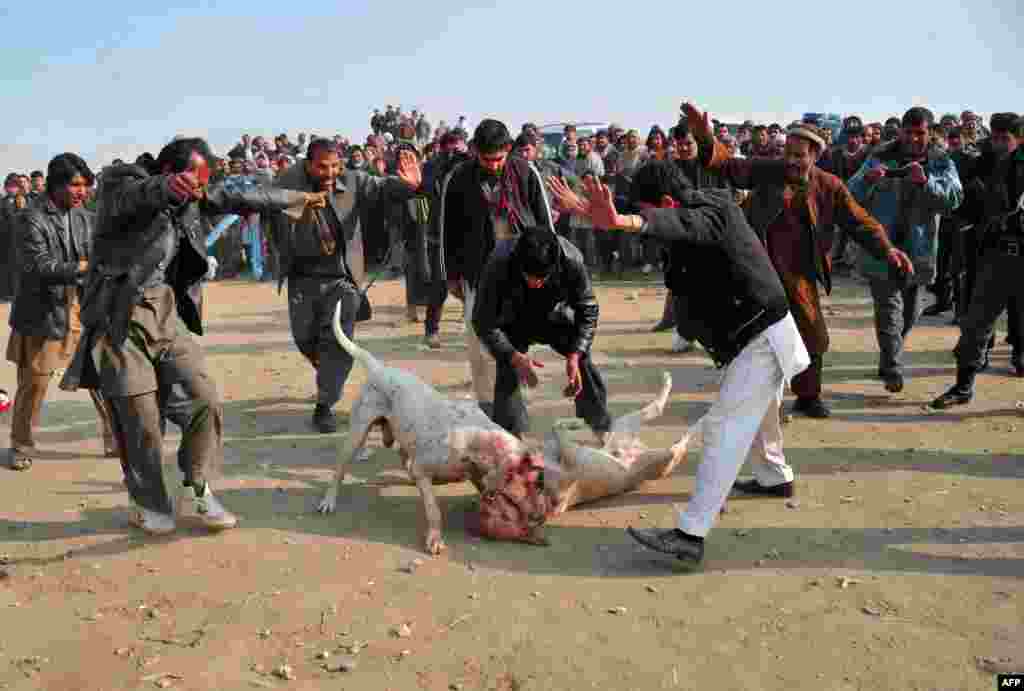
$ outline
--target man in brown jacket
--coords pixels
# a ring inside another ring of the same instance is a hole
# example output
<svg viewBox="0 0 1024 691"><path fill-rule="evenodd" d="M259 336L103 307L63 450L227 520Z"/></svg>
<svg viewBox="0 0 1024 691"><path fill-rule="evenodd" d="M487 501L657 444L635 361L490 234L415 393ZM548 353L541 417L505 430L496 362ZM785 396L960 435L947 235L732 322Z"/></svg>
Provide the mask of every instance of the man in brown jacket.
<svg viewBox="0 0 1024 691"><path fill-rule="evenodd" d="M907 256L892 245L883 226L862 208L839 179L814 166L826 144L816 127L806 125L791 128L787 133L785 154L782 160L732 158L725 147L714 139L707 117L689 103L682 107L702 150L702 160L734 187L753 191L745 205L748 220L764 243L786 290L791 310L812 361L809 368L793 379L791 386L798 399L793 409L815 418L829 417L830 411L821 399L823 356L830 346L827 327L821 307L818 283L831 293L831 229L834 224L846 232L866 250L879 258L885 258L894 270L913 273L912 264Z"/></svg>

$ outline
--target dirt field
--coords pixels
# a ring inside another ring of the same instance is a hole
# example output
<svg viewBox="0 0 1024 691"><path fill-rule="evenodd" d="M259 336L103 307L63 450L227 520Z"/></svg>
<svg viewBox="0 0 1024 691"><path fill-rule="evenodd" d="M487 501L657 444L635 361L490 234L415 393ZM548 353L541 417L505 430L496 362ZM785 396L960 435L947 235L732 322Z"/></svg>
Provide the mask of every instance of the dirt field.
<svg viewBox="0 0 1024 691"><path fill-rule="evenodd" d="M311 370L289 342L286 305L269 284L221 283L207 287L209 332L202 340L225 401L226 453L218 494L243 520L239 529L215 536L185 524L169 539L146 538L127 525L127 498L117 460L103 459L89 398L53 390L38 439L46 454L29 473L0 472L0 688L66 690L173 689L526 690L596 689L793 690L994 689L994 671L1024 671L1024 449L1021 380L1008 377L1008 347L1001 345L991 370L980 378L977 402L950 414L924 415L921 406L951 383L956 330L944 319L928 319L911 335L907 389L891 396L874 377L877 357L866 288L845 280L829 303L833 348L826 361L826 390L835 415L825 422L796 418L785 427L787 455L797 472L796 501L735 499L708 541L704 569L693 573L631 543L625 526L669 526L691 492L699 448L673 477L638 492L573 511L549 525L550 548L482 542L466 536L463 516L475 499L470 484L441 488L449 552L438 559L422 555L418 499L414 487L386 485L387 474L398 470L397 453L383 450L356 468L332 517L313 513L345 435L319 436L309 426L314 388ZM717 373L704 354L671 355L669 335L647 332L661 311L663 290L654 281L601 283L602 324L594 350L607 375L614 415L651 398L665 369L674 374L675 390L665 417L644 436L649 445L667 445L705 409L717 389ZM375 321L358 329L357 339L389 364L406 367L454 397L468 394L460 304L451 300L442 325L443 351L424 352L421 326L404 323L400 282L374 287ZM546 380L530 398L534 433L573 413L559 395L565 370L543 350ZM165 446L169 484L178 487L174 435ZM346 413L364 374L354 373L338 412ZM0 386L13 392L14 368L3 362Z"/></svg>

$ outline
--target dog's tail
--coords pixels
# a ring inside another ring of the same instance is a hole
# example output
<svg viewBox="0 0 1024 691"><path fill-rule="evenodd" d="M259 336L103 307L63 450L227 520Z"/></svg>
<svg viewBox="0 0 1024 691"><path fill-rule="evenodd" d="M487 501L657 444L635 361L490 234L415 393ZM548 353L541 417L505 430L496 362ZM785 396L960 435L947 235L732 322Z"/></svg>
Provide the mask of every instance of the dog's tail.
<svg viewBox="0 0 1024 691"><path fill-rule="evenodd" d="M333 321L333 330L335 337L341 348L347 352L356 362L361 364L365 367L372 373L382 368L381 363L369 352L359 346L355 343L344 333L341 322L341 303L340 300L336 306Z"/></svg>

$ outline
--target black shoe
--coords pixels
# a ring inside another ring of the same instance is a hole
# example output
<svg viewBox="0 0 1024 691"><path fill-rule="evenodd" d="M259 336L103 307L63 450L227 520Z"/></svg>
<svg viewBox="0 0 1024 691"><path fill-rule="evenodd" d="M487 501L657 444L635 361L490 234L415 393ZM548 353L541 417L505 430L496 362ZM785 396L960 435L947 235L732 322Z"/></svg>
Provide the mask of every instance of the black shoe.
<svg viewBox="0 0 1024 691"><path fill-rule="evenodd" d="M765 486L758 483L755 478L747 481L738 481L734 483L733 489L742 493L760 496L791 498L794 494L794 484L792 481L770 486Z"/></svg>
<svg viewBox="0 0 1024 691"><path fill-rule="evenodd" d="M904 387L904 379L901 373L897 372L890 372L883 375L885 389L892 393L898 393L902 391Z"/></svg>
<svg viewBox="0 0 1024 691"><path fill-rule="evenodd" d="M678 559L695 565L700 564L703 558L704 550L703 540L689 535L677 529L635 529L629 526L626 531L632 538L644 546L662 553L673 555Z"/></svg>
<svg viewBox="0 0 1024 691"><path fill-rule="evenodd" d="M797 398L792 409L811 418L822 419L830 417L831 413L830 410L824 403L819 396L814 398Z"/></svg>
<svg viewBox="0 0 1024 691"><path fill-rule="evenodd" d="M937 302L922 311L922 315L930 317L938 316L952 309L953 305L945 302Z"/></svg>
<svg viewBox="0 0 1024 691"><path fill-rule="evenodd" d="M973 390L969 388L965 388L959 385L955 385L930 403L929 408L937 410L941 410L970 403L973 397Z"/></svg>
<svg viewBox="0 0 1024 691"><path fill-rule="evenodd" d="M653 333L669 331L675 328L675 322L662 320L657 323L652 329Z"/></svg>
<svg viewBox="0 0 1024 691"><path fill-rule="evenodd" d="M333 410L325 405L317 404L315 408L312 420L313 425L321 434L329 434L337 432L338 426L337 418Z"/></svg>

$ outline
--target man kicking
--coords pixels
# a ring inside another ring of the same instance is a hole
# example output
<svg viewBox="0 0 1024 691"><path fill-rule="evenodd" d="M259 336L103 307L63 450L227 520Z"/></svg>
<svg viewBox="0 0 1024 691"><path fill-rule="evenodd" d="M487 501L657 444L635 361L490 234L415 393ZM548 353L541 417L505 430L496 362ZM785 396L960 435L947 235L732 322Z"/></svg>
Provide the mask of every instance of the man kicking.
<svg viewBox="0 0 1024 691"><path fill-rule="evenodd" d="M627 530L632 537L646 546L698 565L703 559L704 541L732 489L745 458L752 459L756 487L777 496L792 495L793 471L785 460L779 414L784 385L811 363L788 306L786 293L759 238L731 199L714 193L688 191L672 163L653 162L637 171L632 184L632 201L642 209L642 215L619 215L608 187L591 181L586 184L589 201L582 201L557 178L549 182L553 195L564 207L592 218L595 228L623 230L656 238L668 245L674 275L668 277L673 294L687 300L685 330L703 346L723 372L719 396L703 420L704 455L697 472L695 493L673 530Z"/></svg>

